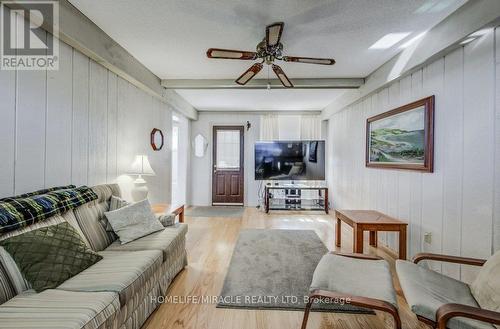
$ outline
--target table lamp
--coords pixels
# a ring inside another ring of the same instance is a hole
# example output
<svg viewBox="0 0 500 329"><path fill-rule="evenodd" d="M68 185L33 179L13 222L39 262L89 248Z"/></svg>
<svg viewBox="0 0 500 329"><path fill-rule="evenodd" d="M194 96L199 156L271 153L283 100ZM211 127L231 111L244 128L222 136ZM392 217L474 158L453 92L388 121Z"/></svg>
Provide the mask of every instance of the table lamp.
<svg viewBox="0 0 500 329"><path fill-rule="evenodd" d="M147 155L137 155L128 172L129 175L136 175L138 176L136 180L134 180L134 187L131 192L132 197L135 202L140 201L146 199L148 194L147 182L141 176L154 176L155 173L150 164Z"/></svg>

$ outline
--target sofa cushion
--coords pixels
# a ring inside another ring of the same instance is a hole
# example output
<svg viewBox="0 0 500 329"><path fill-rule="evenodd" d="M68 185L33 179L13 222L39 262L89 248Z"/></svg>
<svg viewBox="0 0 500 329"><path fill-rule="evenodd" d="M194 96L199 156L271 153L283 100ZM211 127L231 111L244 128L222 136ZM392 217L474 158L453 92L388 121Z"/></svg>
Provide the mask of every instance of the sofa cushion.
<svg viewBox="0 0 500 329"><path fill-rule="evenodd" d="M443 305L449 303L455 303L478 307L478 305L471 293L468 285L464 283L431 270L407 261L398 260L396 263L396 268L402 290L411 309L414 313L425 318L435 321L438 308ZM448 323L448 328L453 329L490 329L494 328L492 325L481 322L458 317L451 319Z"/></svg>
<svg viewBox="0 0 500 329"><path fill-rule="evenodd" d="M118 241L116 241L107 248L106 251L128 251L151 250L160 250L163 254L163 261L165 262L169 255L183 239L187 232L187 224L180 223L173 226L169 226L161 231L153 233L144 237L123 245Z"/></svg>
<svg viewBox="0 0 500 329"><path fill-rule="evenodd" d="M119 299L117 293L107 292L87 293L66 291L49 289L39 293L29 290L13 298L0 306L0 328L25 329L39 329L43 328L50 329L97 329L103 327L112 328L112 324L118 314L120 307Z"/></svg>
<svg viewBox="0 0 500 329"><path fill-rule="evenodd" d="M471 291L476 300L481 307L493 311L500 312L500 251L497 251L494 255L490 257L482 267L478 275L471 285ZM500 329L500 325L495 326Z"/></svg>
<svg viewBox="0 0 500 329"><path fill-rule="evenodd" d="M310 290L320 289L349 295L367 297L385 301L397 307L396 296L392 281L389 265L385 260L365 260L352 258L328 253L323 256L316 268L314 272Z"/></svg>
<svg viewBox="0 0 500 329"><path fill-rule="evenodd" d="M115 232L119 237L121 244L125 244L155 232L162 230L163 226L155 216L151 208L150 202L146 199L141 201L134 203L113 211L105 212L105 216Z"/></svg>
<svg viewBox="0 0 500 329"><path fill-rule="evenodd" d="M4 303L15 296L16 294L13 285L10 281L9 275L3 266L1 262L0 264L0 305Z"/></svg>
<svg viewBox="0 0 500 329"><path fill-rule="evenodd" d="M92 187L92 189L98 196L97 200L92 201L74 209L74 212L79 225L94 252L103 250L115 240L115 236L110 232L106 232L106 231L102 224L102 220L104 217L104 212L109 210L109 202L112 195L120 196L120 191L118 185L114 184L109 184L105 185L100 185Z"/></svg>
<svg viewBox="0 0 500 329"><path fill-rule="evenodd" d="M154 250L145 251L127 252L128 253L104 251L98 254L104 257L100 262L82 272L61 284L57 289L76 291L99 292L105 291L118 293L120 297L120 302L123 307L137 292L141 290L146 282L155 275L161 265L162 260L161 256L161 252Z"/></svg>
<svg viewBox="0 0 500 329"><path fill-rule="evenodd" d="M65 222L52 226L44 227L9 238L0 242L0 244L12 257L17 265L23 276L37 292L56 287L61 283L99 261L103 257L90 250L77 232L69 223Z"/></svg>

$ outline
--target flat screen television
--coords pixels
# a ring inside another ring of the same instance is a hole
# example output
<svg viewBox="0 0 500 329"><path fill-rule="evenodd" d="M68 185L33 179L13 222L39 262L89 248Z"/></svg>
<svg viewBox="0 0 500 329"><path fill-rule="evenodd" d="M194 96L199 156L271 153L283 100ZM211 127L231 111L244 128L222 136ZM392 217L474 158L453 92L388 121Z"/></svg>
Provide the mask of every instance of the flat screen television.
<svg viewBox="0 0 500 329"><path fill-rule="evenodd" d="M256 142L255 147L255 180L325 180L325 142L320 140L313 141L276 141Z"/></svg>

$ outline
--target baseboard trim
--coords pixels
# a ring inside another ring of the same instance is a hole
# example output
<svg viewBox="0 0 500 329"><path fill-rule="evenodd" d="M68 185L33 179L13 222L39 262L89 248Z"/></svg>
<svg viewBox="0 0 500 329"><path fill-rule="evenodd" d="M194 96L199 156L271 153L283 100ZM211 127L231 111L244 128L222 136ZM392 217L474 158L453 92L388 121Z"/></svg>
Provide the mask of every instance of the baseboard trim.
<svg viewBox="0 0 500 329"><path fill-rule="evenodd" d="M244 204L242 203L212 203L212 206L244 206Z"/></svg>

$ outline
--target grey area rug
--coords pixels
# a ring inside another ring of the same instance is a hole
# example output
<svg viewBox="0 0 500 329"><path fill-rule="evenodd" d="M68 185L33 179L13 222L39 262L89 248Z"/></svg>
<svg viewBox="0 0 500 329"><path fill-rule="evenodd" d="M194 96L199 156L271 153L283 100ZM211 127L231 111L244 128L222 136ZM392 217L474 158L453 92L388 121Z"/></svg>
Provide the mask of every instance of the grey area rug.
<svg viewBox="0 0 500 329"><path fill-rule="evenodd" d="M186 216L195 217L222 217L241 218L244 211L244 207L240 207L210 206L197 206L186 209Z"/></svg>
<svg viewBox="0 0 500 329"><path fill-rule="evenodd" d="M322 257L328 250L313 230L250 229L241 230L217 305L220 308L297 310L304 310L314 270ZM365 309L358 308L345 304L314 304L312 311L363 313L373 314L373 312Z"/></svg>

